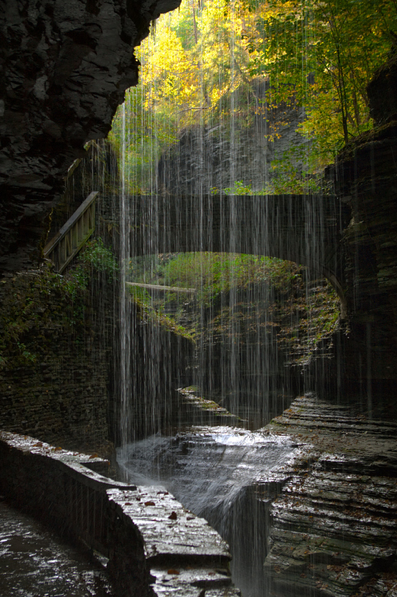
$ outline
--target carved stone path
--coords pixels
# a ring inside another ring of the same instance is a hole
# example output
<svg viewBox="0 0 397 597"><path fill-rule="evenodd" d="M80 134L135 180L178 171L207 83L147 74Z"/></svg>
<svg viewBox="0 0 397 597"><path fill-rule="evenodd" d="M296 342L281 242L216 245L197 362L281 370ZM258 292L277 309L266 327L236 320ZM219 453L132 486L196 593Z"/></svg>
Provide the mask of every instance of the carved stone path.
<svg viewBox="0 0 397 597"><path fill-rule="evenodd" d="M107 567L118 597L167 597L173 595L188 597L206 597L236 597L241 593L231 583L229 564L231 558L227 544L209 524L186 509L166 490L160 486L149 487L130 485L107 478L100 473L107 471L109 463L97 457L64 450L29 437L0 431L0 491L36 517L43 519L63 534L78 539L107 558Z"/></svg>

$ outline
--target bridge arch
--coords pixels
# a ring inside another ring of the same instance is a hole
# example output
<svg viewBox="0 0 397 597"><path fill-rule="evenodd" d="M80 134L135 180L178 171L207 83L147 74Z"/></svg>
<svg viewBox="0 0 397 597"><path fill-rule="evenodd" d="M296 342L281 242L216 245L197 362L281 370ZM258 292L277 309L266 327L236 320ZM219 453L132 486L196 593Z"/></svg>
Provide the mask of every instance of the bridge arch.
<svg viewBox="0 0 397 597"><path fill-rule="evenodd" d="M315 275L325 276L335 288L341 301L341 316L345 316L346 302L343 293L343 272L341 235L348 222L347 208L335 196L323 195L223 196L160 196L131 196L128 202L131 213L131 252L133 256L177 252L221 252L263 255L293 261L306 266Z"/></svg>

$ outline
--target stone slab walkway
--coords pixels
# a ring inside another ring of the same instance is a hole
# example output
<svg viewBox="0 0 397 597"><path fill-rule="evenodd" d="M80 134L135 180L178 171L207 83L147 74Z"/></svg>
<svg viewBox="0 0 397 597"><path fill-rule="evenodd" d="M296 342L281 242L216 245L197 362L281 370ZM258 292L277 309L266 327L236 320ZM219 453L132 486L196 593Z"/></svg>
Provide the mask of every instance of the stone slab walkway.
<svg viewBox="0 0 397 597"><path fill-rule="evenodd" d="M161 597L175 596L182 597L204 597L204 592L207 597L238 596L239 590L232 586L229 570L230 555L228 545L212 527L202 518L197 517L184 507L164 488L160 486L144 487L139 485L135 491L111 489L106 491L115 508L121 509L123 513L131 518L143 536L145 553L151 573L156 582L152 585L155 593Z"/></svg>
<svg viewBox="0 0 397 597"><path fill-rule="evenodd" d="M114 481L104 476L109 463L101 458L64 450L33 438L0 431L0 453L3 457L0 472L0 489L22 507L27 507L31 513L40 518L47 518L51 513L51 524L70 536L84 541L86 545L96 550L108 559L107 569L115 585L117 597L152 597L156 594L160 597L174 596L185 597L211 597L235 597L241 593L232 586L229 567L231 557L227 543L220 536L203 518L197 517L179 503L167 490L160 486L145 487Z"/></svg>

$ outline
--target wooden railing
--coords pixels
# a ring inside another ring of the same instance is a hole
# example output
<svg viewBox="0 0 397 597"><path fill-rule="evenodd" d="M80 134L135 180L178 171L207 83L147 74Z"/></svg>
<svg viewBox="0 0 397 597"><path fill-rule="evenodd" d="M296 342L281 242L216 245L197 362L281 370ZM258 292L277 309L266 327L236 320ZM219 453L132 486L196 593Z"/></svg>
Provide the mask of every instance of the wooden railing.
<svg viewBox="0 0 397 597"><path fill-rule="evenodd" d="M95 205L98 194L96 190L90 194L52 240L46 245L43 252L45 257L54 262L54 270L61 274L67 266L77 254L95 230Z"/></svg>
<svg viewBox="0 0 397 597"><path fill-rule="evenodd" d="M168 291L176 293L195 294L197 293L197 289L193 288L174 287L161 285L149 284L142 283L126 282L127 286L143 288L147 290L160 291Z"/></svg>

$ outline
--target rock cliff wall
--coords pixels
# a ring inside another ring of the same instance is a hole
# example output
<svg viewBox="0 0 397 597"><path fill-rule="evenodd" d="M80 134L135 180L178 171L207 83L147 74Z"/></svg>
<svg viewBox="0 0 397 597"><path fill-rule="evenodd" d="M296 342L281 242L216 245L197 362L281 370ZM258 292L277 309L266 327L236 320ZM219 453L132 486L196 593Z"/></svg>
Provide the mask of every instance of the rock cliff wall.
<svg viewBox="0 0 397 597"><path fill-rule="evenodd" d="M84 155L84 145L88 140L105 137L110 129L112 118L117 107L123 101L125 89L137 84L139 64L134 55L134 49L149 32L149 23L161 14L177 7L181 0L56 0L52 2L44 0L0 0L0 132L1 136L0 159L0 270L14 271L25 266L33 259L39 257L45 217L59 197L64 185L63 177L75 159Z"/></svg>
<svg viewBox="0 0 397 597"><path fill-rule="evenodd" d="M41 440L52 442L57 446L105 453L111 448L113 404L110 398L112 381L114 320L113 313L113 285L100 275L85 289L80 287L75 278L63 279L44 268L4 278L0 286L0 302L2 306L0 316L1 339L0 344L0 392L1 398L0 417L1 429L24 434L33 434Z"/></svg>
<svg viewBox="0 0 397 597"><path fill-rule="evenodd" d="M305 594L314 597L391 597L397 591L396 558L396 511L397 487L396 431L394 398L386 405L377 404L376 413L364 400L355 402L325 401L311 394L297 398L283 415L273 420L266 430L273 435L289 436L296 442L297 450L290 463L272 468L272 479L264 480L256 492L257 498L263 505L271 502L264 579L269 597L300 597Z"/></svg>
<svg viewBox="0 0 397 597"><path fill-rule="evenodd" d="M252 83L251 89L245 93L241 90L234 91L234 100L239 106L239 111L232 117L220 117L211 124L193 126L181 131L178 143L162 156L158 164L158 182L160 191L172 194L191 194L196 195L209 194L213 188L219 192L226 188L232 188L237 181L242 182L244 186L251 187L252 191L260 191L265 188L270 192L275 176L272 166L272 160L289 159L291 164L300 172L302 165L302 159L299 155L304 154L306 142L296 131L298 124L304 120L304 110L300 108L286 108L282 105L277 109L262 111L266 101L267 82L258 79ZM276 123L282 121L283 126L278 125L278 134L273 141L268 140ZM226 113L231 112L229 104L225 108ZM287 159L285 153L289 155Z"/></svg>
<svg viewBox="0 0 397 597"><path fill-rule="evenodd" d="M378 71L368 88L371 113L376 125L374 130L355 139L343 149L333 170L337 195L350 207L352 216L343 236L343 247L346 257L346 265L344 285L351 326L350 340L347 344L346 377L359 379L371 394L371 382L376 381L384 385L394 385L397 355L397 166L395 156L395 149L397 141L397 58L394 54L388 63Z"/></svg>

